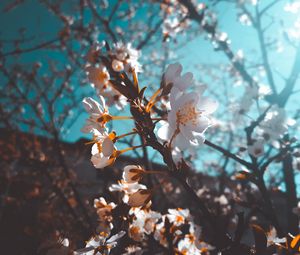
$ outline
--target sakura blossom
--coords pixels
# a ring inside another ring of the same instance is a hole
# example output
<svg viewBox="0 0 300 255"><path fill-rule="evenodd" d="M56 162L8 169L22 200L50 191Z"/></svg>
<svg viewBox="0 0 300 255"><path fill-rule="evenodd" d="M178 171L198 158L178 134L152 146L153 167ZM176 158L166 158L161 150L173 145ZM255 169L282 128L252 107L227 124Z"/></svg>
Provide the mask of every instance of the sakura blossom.
<svg viewBox="0 0 300 255"><path fill-rule="evenodd" d="M104 65L101 65L97 67L88 66L86 69L89 81L94 85L97 89L102 90L108 86L109 86L109 83L110 77L109 73Z"/></svg>
<svg viewBox="0 0 300 255"><path fill-rule="evenodd" d="M113 134L104 133L103 135L97 137L96 139L97 139L95 143L92 147L91 153L92 155L91 160L95 168L99 168L101 169L114 163L116 156L117 151L113 141L115 135Z"/></svg>
<svg viewBox="0 0 300 255"><path fill-rule="evenodd" d="M254 157L259 157L263 155L264 153L264 143L265 143L263 139L260 139L256 141L255 140L254 144L248 146L248 153Z"/></svg>
<svg viewBox="0 0 300 255"><path fill-rule="evenodd" d="M94 130L98 130L101 134L105 129L105 123L109 120L109 116L108 112L104 98L101 96L98 98L100 99L100 103L95 100L92 98L88 97L83 99L83 105L85 109L90 115L81 131L87 133L91 132Z"/></svg>
<svg viewBox="0 0 300 255"><path fill-rule="evenodd" d="M171 109L168 115L168 123L164 124L158 131L158 136L163 140L169 140L171 145L178 148L183 150L191 146L199 145L203 144L204 140L204 133L209 126L211 126L211 122L208 116L216 110L218 106L217 102L201 95L196 94L191 92L181 95L177 98L171 97L170 101L171 105Z"/></svg>
<svg viewBox="0 0 300 255"><path fill-rule="evenodd" d="M137 165L129 165L125 167L124 166L123 176L123 180L128 183L132 183L139 182L141 179L145 171L141 166Z"/></svg>
<svg viewBox="0 0 300 255"><path fill-rule="evenodd" d="M109 254L111 249L115 247L117 244L117 240L121 238L125 235L125 231L121 231L118 233L108 238L108 236L104 233L98 235L90 239L87 243L85 248L75 251L75 253L73 254L80 255L91 255L96 253L96 254L101 252L101 254Z"/></svg>

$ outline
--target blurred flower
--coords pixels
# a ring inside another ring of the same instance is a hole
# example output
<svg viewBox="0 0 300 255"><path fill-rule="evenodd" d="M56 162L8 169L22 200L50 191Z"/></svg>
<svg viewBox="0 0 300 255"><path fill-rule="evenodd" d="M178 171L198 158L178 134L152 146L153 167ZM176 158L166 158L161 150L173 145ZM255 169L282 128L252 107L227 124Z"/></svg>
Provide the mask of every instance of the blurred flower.
<svg viewBox="0 0 300 255"><path fill-rule="evenodd" d="M165 84L167 85L174 82L174 80L178 77L180 77L182 69L182 65L178 63L174 63L169 65L168 66L163 76Z"/></svg>
<svg viewBox="0 0 300 255"><path fill-rule="evenodd" d="M124 167L123 174L122 176L124 181L128 183L130 183L139 182L142 178L145 171L141 166L137 165L129 165Z"/></svg>
<svg viewBox="0 0 300 255"><path fill-rule="evenodd" d="M109 254L111 249L115 247L117 244L117 240L121 238L125 235L125 231L121 231L117 234L112 236L108 239L106 238L108 237L106 233L101 233L98 235L90 239L87 243L85 248L78 250L73 253L76 255L91 255L98 254L98 252L101 254Z"/></svg>
<svg viewBox="0 0 300 255"><path fill-rule="evenodd" d="M168 212L167 217L171 223L177 226L184 224L187 221L185 220L189 220L191 216L190 215L190 211L188 209L184 209L178 208L176 209L168 209Z"/></svg>
<svg viewBox="0 0 300 255"><path fill-rule="evenodd" d="M252 23L248 15L244 13L239 16L239 21L240 21L242 25L249 26L253 25L252 24Z"/></svg>
<svg viewBox="0 0 300 255"><path fill-rule="evenodd" d="M101 90L107 86L109 85L110 75L105 66L101 64L99 67L96 67L88 66L86 69L89 81L97 88L100 90Z"/></svg>
<svg viewBox="0 0 300 255"><path fill-rule="evenodd" d="M272 110L273 111L268 112L263 122L261 122L260 127L264 134L263 133L264 136L267 140L272 139L270 140L275 140L279 138L287 131L286 118L286 114L284 109L277 106L274 106Z"/></svg>
<svg viewBox="0 0 300 255"><path fill-rule="evenodd" d="M134 49L130 43L126 44L126 45L120 42L114 44L112 49L109 53L114 60L113 61L112 66L114 70L118 72L123 70L128 71L132 68L137 72L141 72L142 71L141 66L138 61L139 56L140 58L140 53L138 50Z"/></svg>
<svg viewBox="0 0 300 255"><path fill-rule="evenodd" d="M152 197L152 193L150 190L146 189L140 189L134 193L130 194L129 195L128 202L126 203L132 207L140 207L146 205L149 201L150 203L151 195Z"/></svg>
<svg viewBox="0 0 300 255"><path fill-rule="evenodd" d="M273 226L270 231L267 234L267 242L268 246L279 243L284 243L286 242L286 238L280 238L277 236L277 232L275 228Z"/></svg>
<svg viewBox="0 0 300 255"><path fill-rule="evenodd" d="M102 197L98 198L100 199L94 199L94 208L96 208L97 212L98 215L100 220L108 221L108 222L112 221L112 217L111 213L112 211L116 206L116 204L112 202L111 203L107 203L105 199Z"/></svg>
<svg viewBox="0 0 300 255"><path fill-rule="evenodd" d="M284 11L289 12L295 14L297 14L300 10L300 2L298 1L294 1L296 2L291 2L286 4L284 7Z"/></svg>
<svg viewBox="0 0 300 255"><path fill-rule="evenodd" d="M253 143L253 144L248 146L248 153L254 157L259 157L263 155L264 153L264 140L262 139L258 139L258 140Z"/></svg>
<svg viewBox="0 0 300 255"><path fill-rule="evenodd" d="M161 217L161 214L157 212L149 210L137 208L131 208L130 213L131 214L135 216L135 217L129 228L129 236L136 241L141 241L145 238L145 234L149 235L154 232L156 225L156 224Z"/></svg>
<svg viewBox="0 0 300 255"><path fill-rule="evenodd" d="M175 37L182 29L180 25L180 23L178 19L176 18L171 19L169 18L170 19L165 19L162 27L162 31L165 37Z"/></svg>
<svg viewBox="0 0 300 255"><path fill-rule="evenodd" d="M124 70L124 67L123 62L122 62L118 60L114 59L112 62L112 67L114 71L119 72L120 72Z"/></svg>
<svg viewBox="0 0 300 255"><path fill-rule="evenodd" d="M124 181L118 181L118 184L113 184L109 187L109 191L115 191L122 192L124 193L123 200L124 203L128 203L129 197L129 196L133 194L139 190L142 189L142 190L146 190L147 188L146 186L135 182L136 183L128 183Z"/></svg>

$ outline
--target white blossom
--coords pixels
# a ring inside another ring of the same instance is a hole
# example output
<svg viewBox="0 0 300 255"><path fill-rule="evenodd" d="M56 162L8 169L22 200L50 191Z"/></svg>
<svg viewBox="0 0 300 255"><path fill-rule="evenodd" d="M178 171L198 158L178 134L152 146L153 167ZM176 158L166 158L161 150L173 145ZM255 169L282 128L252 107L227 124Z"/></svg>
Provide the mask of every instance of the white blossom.
<svg viewBox="0 0 300 255"><path fill-rule="evenodd" d="M172 143L173 146L183 150L192 146L198 146L204 142L204 133L207 128L212 124L208 116L215 111L218 105L217 102L212 100L208 98L193 92L185 94L179 94L182 92L178 92L177 94L170 97L171 109L168 115L168 123L165 123L158 131L158 135L162 140L166 140Z"/></svg>
<svg viewBox="0 0 300 255"><path fill-rule="evenodd" d="M101 134L102 133L106 130L104 125L105 123L105 117L108 116L108 110L106 107L105 101L103 97L99 95L100 103L90 97L87 97L83 99L83 105L85 109L89 114L89 118L87 119L85 124L81 130L81 131L85 133L94 132L94 130L98 130Z"/></svg>
<svg viewBox="0 0 300 255"><path fill-rule="evenodd" d="M115 152L117 151L113 141L115 134L113 133L109 134L105 132L105 133L96 137L97 141L95 143L92 147L91 155L92 154L91 160L95 168L97 168L101 169L107 166L113 164L116 158Z"/></svg>
<svg viewBox="0 0 300 255"><path fill-rule="evenodd" d="M99 234L92 238L88 241L85 248L78 250L73 253L76 255L88 255L101 254L93 252L98 248L101 251L103 255L109 254L111 249L115 247L117 244L117 240L121 238L125 235L125 231L121 231L115 235L111 236L108 240L107 238L107 234L103 233Z"/></svg>
<svg viewBox="0 0 300 255"><path fill-rule="evenodd" d="M263 139L258 139L258 140L253 143L253 144L248 146L248 153L254 157L259 157L263 155L264 153L264 143L265 143Z"/></svg>

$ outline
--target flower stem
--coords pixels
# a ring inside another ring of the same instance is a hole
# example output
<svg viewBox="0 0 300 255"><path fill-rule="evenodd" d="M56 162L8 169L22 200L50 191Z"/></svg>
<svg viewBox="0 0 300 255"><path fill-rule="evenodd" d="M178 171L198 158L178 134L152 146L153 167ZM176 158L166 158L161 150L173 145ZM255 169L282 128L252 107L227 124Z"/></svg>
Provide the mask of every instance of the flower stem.
<svg viewBox="0 0 300 255"><path fill-rule="evenodd" d="M112 120L122 120L133 119L133 117L131 116L112 116Z"/></svg>
<svg viewBox="0 0 300 255"><path fill-rule="evenodd" d="M152 170L145 170L144 174L167 174L167 172Z"/></svg>
<svg viewBox="0 0 300 255"><path fill-rule="evenodd" d="M140 146L135 146L124 149L119 151L121 155L123 153L124 153L128 151L135 150L135 149L144 147L146 145L138 145Z"/></svg>
<svg viewBox="0 0 300 255"><path fill-rule="evenodd" d="M133 131L131 132L117 136L115 137L116 141L117 139L121 139L122 138L130 135L137 134L137 131Z"/></svg>

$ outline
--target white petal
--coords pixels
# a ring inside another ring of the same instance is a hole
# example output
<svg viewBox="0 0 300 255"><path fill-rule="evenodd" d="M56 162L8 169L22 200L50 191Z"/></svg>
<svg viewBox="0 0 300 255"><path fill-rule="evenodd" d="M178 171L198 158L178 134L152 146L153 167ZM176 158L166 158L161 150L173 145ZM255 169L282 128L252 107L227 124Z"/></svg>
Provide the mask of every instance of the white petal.
<svg viewBox="0 0 300 255"><path fill-rule="evenodd" d="M207 97L201 97L199 100L199 110L204 111L204 114L207 115L212 113L215 112L218 107L218 102Z"/></svg>
<svg viewBox="0 0 300 255"><path fill-rule="evenodd" d="M95 168L100 168L100 169L105 167L109 165L110 165L111 161L110 161L109 157L104 157L102 153L97 153L99 154L96 154L91 157L91 161L93 164Z"/></svg>
<svg viewBox="0 0 300 255"><path fill-rule="evenodd" d="M171 138L172 134L170 134L170 127L168 123L166 121L158 130L157 132L157 136L162 140L167 141Z"/></svg>
<svg viewBox="0 0 300 255"><path fill-rule="evenodd" d="M114 150L114 144L110 138L108 137L107 137L103 140L102 147L102 151L104 156L106 157L110 157L112 154Z"/></svg>

